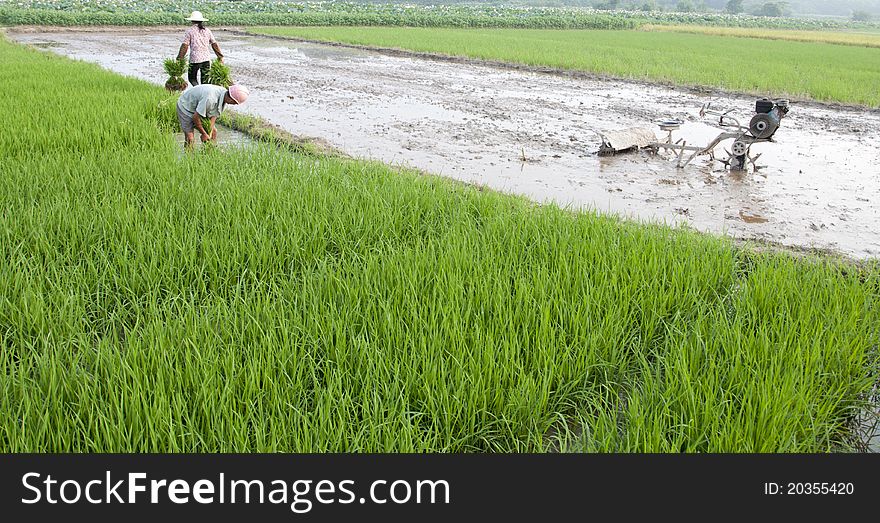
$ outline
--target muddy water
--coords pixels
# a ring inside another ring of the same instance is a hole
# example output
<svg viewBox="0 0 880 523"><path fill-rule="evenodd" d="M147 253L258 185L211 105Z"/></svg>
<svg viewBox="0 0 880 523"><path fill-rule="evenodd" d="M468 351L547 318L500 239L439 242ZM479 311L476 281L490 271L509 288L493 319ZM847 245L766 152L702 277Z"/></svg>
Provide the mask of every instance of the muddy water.
<svg viewBox="0 0 880 523"><path fill-rule="evenodd" d="M247 135L243 133L220 125L216 125L217 129L217 137L216 144L221 147L243 147L255 143L255 141ZM201 143L197 130L193 145L194 149L199 149L205 146ZM182 147L185 141L183 133L177 133L175 137L176 140Z"/></svg>
<svg viewBox="0 0 880 523"><path fill-rule="evenodd" d="M251 100L240 110L265 118L295 134L322 137L348 153L421 168L445 176L572 207L588 207L645 220L688 224L694 228L791 246L827 249L860 258L880 256L880 113L794 103L773 143L756 144L751 151L763 153L757 164L767 166L756 173L732 173L702 157L685 169L675 169L675 161L642 153L597 157L597 131L649 125L661 136L655 122L678 117L686 122L678 135L694 145L705 145L720 131L698 119L699 106L708 101L747 121L754 109L754 96L701 95L664 87L509 70L470 63L452 63L388 55L362 50L216 32L236 81L252 87ZM165 80L160 61L176 54L181 32L90 32L12 33L11 38L161 84Z"/></svg>

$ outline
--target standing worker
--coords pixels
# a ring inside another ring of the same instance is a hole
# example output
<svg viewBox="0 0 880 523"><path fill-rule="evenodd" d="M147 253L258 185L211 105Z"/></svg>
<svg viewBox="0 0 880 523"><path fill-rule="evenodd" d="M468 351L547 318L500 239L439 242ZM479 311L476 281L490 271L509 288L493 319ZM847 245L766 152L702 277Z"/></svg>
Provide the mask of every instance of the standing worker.
<svg viewBox="0 0 880 523"><path fill-rule="evenodd" d="M210 67L210 56L209 49L213 49L219 61L223 63L223 55L210 29L206 28L203 23L208 20L198 11L193 11L188 19L192 24L186 31L177 57L179 61L186 55L188 48L190 52L188 80L191 86L197 86L200 82L196 74L201 70L201 80L203 84Z"/></svg>
<svg viewBox="0 0 880 523"><path fill-rule="evenodd" d="M188 150L193 146L194 132L198 129L203 143L216 140L217 134L215 123L227 104L237 105L245 102L249 95L249 91L246 87L236 84L230 85L228 89L219 85L206 84L193 87L185 91L179 98L177 104L177 113L180 125L185 137L185 146Z"/></svg>

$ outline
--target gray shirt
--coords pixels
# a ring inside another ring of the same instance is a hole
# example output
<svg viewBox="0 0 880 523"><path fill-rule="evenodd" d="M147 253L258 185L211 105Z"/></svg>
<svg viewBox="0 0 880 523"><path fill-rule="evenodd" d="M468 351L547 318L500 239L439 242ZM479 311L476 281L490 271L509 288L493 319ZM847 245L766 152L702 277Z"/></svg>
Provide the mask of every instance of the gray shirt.
<svg viewBox="0 0 880 523"><path fill-rule="evenodd" d="M227 89L221 86L209 84L202 84L186 90L180 97L177 103L178 109L191 116L197 112L201 116L206 118L219 117L225 107L225 96Z"/></svg>

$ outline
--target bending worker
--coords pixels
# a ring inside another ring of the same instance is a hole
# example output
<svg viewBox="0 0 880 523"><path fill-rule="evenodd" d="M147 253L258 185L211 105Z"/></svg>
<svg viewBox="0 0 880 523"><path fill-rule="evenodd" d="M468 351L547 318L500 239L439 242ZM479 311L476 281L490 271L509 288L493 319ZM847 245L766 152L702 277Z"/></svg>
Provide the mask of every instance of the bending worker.
<svg viewBox="0 0 880 523"><path fill-rule="evenodd" d="M203 143L216 140L217 134L215 123L227 104L237 105L245 102L249 95L249 90L244 86L233 84L228 89L221 86L210 84L206 84L193 87L185 91L179 98L177 104L177 113L180 125L185 137L185 148L192 148L195 130L199 132Z"/></svg>
<svg viewBox="0 0 880 523"><path fill-rule="evenodd" d="M197 73L201 70L201 80L203 84L210 68L210 58L209 47L212 48L221 63L223 62L223 55L210 29L206 28L203 23L208 20L198 11L193 11L188 19L192 24L186 31L177 57L179 61L190 51L188 79L190 84L194 86L200 83Z"/></svg>

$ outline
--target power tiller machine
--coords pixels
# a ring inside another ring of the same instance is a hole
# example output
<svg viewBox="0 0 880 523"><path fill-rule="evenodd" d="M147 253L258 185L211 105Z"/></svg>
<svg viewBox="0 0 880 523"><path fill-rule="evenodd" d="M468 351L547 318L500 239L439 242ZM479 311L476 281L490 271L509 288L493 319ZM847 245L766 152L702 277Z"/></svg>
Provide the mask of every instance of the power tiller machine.
<svg viewBox="0 0 880 523"><path fill-rule="evenodd" d="M708 155L712 161L716 160L715 148L724 141L733 140L730 148L725 150L727 157L719 160L729 169L746 169L747 161L755 169L761 168L755 164L761 154L752 155L749 148L756 143L771 142L783 119L789 111L789 101L784 99L776 100L762 98L756 102L755 113L751 118L748 126L742 125L739 120L732 116L733 108L723 112L713 110L709 104L704 104L699 113L700 117L712 116L718 118L712 125L722 130L708 145L702 146L690 145L683 139L674 139L673 133L678 130L684 122L680 120L670 120L659 123L660 130L667 133L664 141L659 141L652 130L644 128L633 128L599 133L602 143L599 150L599 155L607 155L644 148L654 153L658 152L662 149L671 151L676 155L677 167L684 168L697 156Z"/></svg>

